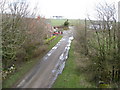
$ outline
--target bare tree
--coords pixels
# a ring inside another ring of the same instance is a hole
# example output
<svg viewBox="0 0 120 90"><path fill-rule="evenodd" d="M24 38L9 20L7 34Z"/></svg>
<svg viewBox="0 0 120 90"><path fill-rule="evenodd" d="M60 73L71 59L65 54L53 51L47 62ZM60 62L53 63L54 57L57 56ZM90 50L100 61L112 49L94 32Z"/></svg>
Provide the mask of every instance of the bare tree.
<svg viewBox="0 0 120 90"><path fill-rule="evenodd" d="M5 11L4 12L2 16L3 16L2 19L2 42L3 40L2 44L3 48L2 46L3 50L2 48L3 52L3 67L8 68L10 64L11 65L14 62L16 53L17 53L18 48L20 48L23 44L25 41L26 36L25 33L26 32L24 27L21 26L23 22L22 23L22 18L26 16L28 5L24 4L26 3L21 3L15 2L14 3L8 4L8 8L7 10L9 9L10 13L7 13L7 11Z"/></svg>
<svg viewBox="0 0 120 90"><path fill-rule="evenodd" d="M111 78L110 77L114 78L115 76L114 77L114 72L111 71L114 71L114 69L119 69L119 64L120 62L118 58L119 58L119 39L118 32L119 34L118 25L116 21L116 12L115 5L113 4L109 4L105 3L103 6L103 4L99 4L96 9L97 10L98 20L99 21L95 21L93 22L89 17L89 19L91 23L94 27L94 29L96 33L97 34L93 37L97 37L94 40L96 39L97 40L96 44L94 45L93 46L96 52L97 52L96 57L97 57L97 61L94 61L99 65L97 66L99 75L99 80L101 80L108 83L109 82L111 82ZM95 27L95 25L99 25L100 28L99 29ZM98 45L96 49L95 47L96 47L95 45ZM107 72L110 72L113 74L109 75L111 74ZM114 68L113 70L112 67L114 67ZM117 75L119 76L118 73ZM92 46L92 43L91 44ZM110 78L107 78L108 77ZM118 81L118 78L117 79Z"/></svg>
<svg viewBox="0 0 120 90"><path fill-rule="evenodd" d="M11 65L17 61L16 55L22 50L22 52L25 56L26 57L30 54L31 50L29 50L33 47L36 47L36 44L43 43L43 39L46 28L45 29L45 24L43 25L41 24L46 22L42 20L38 20L32 17L33 16L35 16L36 12L30 12L29 9L29 5L25 2L12 2L8 3L7 4L8 7L6 11L4 10L6 9L2 9L2 12L4 12L2 16L3 16L2 21L2 44L3 56L2 54L3 60L3 65L4 69L6 69ZM32 52L34 50L33 48ZM30 32L32 33L29 33Z"/></svg>
<svg viewBox="0 0 120 90"><path fill-rule="evenodd" d="M83 47L87 45L88 53L87 57L91 60L92 64L91 67L89 67L93 74L93 78L97 83L100 81L104 82L106 84L117 83L116 86L117 87L119 86L118 82L120 81L120 61L120 41L120 35L119 24L116 19L116 9L114 4L110 4L104 3L106 4L100 4L96 7L97 15L97 20L91 20L90 17L88 17L89 21L88 20L86 26L79 24L76 28L77 32L76 33L76 39L78 44L77 44L80 48L80 52L81 50L82 54L86 54L83 52L87 51ZM91 25L93 28L94 29L89 28ZM87 30L86 29L85 31L86 27L88 27Z"/></svg>

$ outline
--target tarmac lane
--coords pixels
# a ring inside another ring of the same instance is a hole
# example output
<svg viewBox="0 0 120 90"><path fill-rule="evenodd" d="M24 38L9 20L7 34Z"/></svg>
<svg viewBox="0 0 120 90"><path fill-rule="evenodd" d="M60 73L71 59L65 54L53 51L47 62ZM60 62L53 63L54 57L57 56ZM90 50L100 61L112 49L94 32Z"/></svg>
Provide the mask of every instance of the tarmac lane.
<svg viewBox="0 0 120 90"><path fill-rule="evenodd" d="M70 43L69 44L70 38L72 35L72 30L69 30L62 33L65 33L63 34L63 38L47 53L42 59L43 60L40 60L36 66L32 68L30 72L14 87L17 88L48 88L52 87L53 81L54 79L55 81L55 78L56 74L54 70L56 69L54 68L58 65L56 64L60 64L57 62L60 62L60 59L65 55L61 55L64 54L66 52L65 49L67 50L66 48ZM67 57L66 55L65 57Z"/></svg>

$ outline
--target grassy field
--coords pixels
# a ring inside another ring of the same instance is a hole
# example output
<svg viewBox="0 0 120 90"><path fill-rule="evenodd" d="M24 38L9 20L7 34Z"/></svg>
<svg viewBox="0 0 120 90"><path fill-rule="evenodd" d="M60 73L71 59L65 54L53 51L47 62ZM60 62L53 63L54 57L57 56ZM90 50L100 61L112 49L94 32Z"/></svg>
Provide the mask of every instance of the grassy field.
<svg viewBox="0 0 120 90"><path fill-rule="evenodd" d="M53 49L51 48L58 43L56 42L60 42L59 41L62 37L63 36L58 36L56 39L51 42L50 43L48 46L48 48L46 52L40 54L40 56L31 60L28 62L23 62L25 63L21 66L20 67L17 71L18 72L16 72L8 77L7 79L3 81L2 87L5 88L9 88L13 86L15 83L16 85L16 82L24 76L27 72L31 70L32 67L36 65L36 64L40 59L41 58L51 49Z"/></svg>
<svg viewBox="0 0 120 90"><path fill-rule="evenodd" d="M52 26L59 26L64 24L64 22L68 19L49 19L49 23L50 22ZM80 21L81 20L75 19L69 19L69 21L70 25L74 25Z"/></svg>
<svg viewBox="0 0 120 90"><path fill-rule="evenodd" d="M57 79L52 88L88 88L93 87L95 86L91 85L92 84L88 82L87 83L86 78L83 73L79 73L77 70L77 63L76 58L77 60L75 53L74 55L75 48L74 50L74 45L72 42L71 48L69 52L69 58L67 60L66 65L61 75L59 75Z"/></svg>

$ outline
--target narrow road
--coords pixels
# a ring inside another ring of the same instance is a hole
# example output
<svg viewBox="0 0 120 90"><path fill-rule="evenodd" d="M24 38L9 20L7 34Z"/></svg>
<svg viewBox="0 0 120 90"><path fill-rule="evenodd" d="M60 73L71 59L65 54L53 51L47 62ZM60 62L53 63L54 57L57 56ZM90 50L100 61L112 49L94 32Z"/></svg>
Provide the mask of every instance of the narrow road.
<svg viewBox="0 0 120 90"><path fill-rule="evenodd" d="M61 58L63 58L63 54L65 50L65 49L69 42L69 38L71 37L73 33L72 32L73 28L71 26L70 30L66 31L63 32L63 38L48 52L40 61L28 74L29 75L24 76L26 77L16 85L15 88L50 88L52 85L55 79L55 74L54 72L56 71L54 71L56 67L56 66Z"/></svg>

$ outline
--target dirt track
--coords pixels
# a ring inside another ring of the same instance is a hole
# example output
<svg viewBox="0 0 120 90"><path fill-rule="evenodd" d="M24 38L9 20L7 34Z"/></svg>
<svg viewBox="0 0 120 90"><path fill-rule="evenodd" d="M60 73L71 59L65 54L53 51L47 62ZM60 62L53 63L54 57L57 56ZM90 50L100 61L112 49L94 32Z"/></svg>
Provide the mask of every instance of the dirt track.
<svg viewBox="0 0 120 90"><path fill-rule="evenodd" d="M54 70L56 65L60 59L62 54L69 42L69 37L73 36L72 35L72 27L71 30L65 31L64 32L63 37L58 43L58 44L53 47L40 61L25 77L23 80L18 83L15 87L18 88L50 88L52 86L54 79L55 75Z"/></svg>

